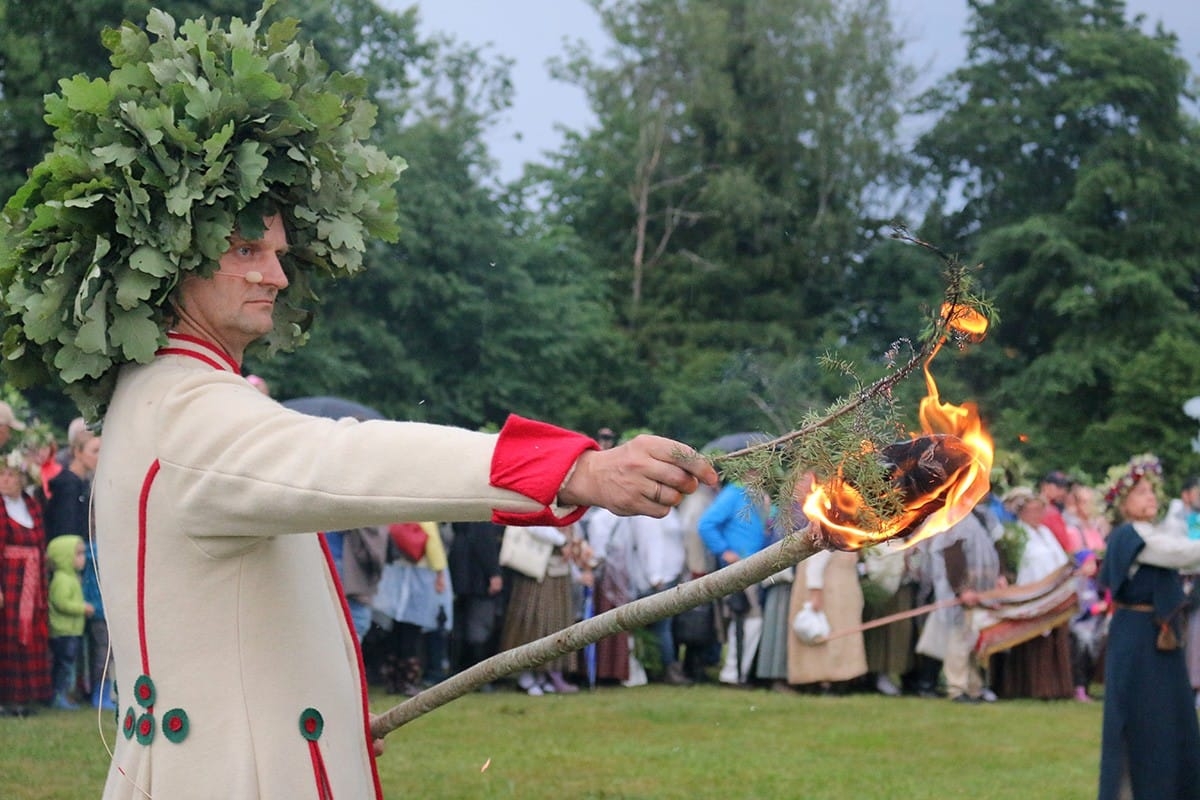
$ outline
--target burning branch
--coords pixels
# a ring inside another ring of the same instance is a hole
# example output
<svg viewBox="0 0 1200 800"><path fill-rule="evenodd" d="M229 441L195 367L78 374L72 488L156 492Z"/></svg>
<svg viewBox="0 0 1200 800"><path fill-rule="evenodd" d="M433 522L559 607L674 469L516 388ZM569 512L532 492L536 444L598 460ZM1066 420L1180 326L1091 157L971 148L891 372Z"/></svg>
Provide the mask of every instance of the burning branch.
<svg viewBox="0 0 1200 800"><path fill-rule="evenodd" d="M962 517L987 491L993 451L973 403L956 406L941 401L929 366L947 341L980 342L989 326L990 309L971 292L971 277L962 262L897 228L893 236L938 254L945 265L945 297L922 342L905 363L787 434L712 458L725 477L739 478L750 488L773 499L783 516L791 515L797 486L808 472L817 473L817 485L803 500L804 515L820 521L837 549L854 549L895 538L907 538L920 530L919 539L945 529ZM921 432L895 442L897 431L880 425L878 410L889 405L894 387L919 367L923 367L928 391L920 406Z"/></svg>

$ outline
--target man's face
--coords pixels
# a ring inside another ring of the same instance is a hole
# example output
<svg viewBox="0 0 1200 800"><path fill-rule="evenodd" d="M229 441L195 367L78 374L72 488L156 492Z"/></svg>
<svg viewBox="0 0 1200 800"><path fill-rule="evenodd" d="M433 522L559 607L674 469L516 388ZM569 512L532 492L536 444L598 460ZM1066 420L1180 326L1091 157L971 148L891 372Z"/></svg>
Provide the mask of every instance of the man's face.
<svg viewBox="0 0 1200 800"><path fill-rule="evenodd" d="M261 239L248 241L236 233L230 239L230 249L219 259L219 268L210 279L188 274L181 283L177 307L180 329L199 334L214 341L239 360L247 346L273 329L274 302L278 292L287 287L288 281L281 264L281 258L289 249L282 217L276 215L264 219L265 230Z"/></svg>
<svg viewBox="0 0 1200 800"><path fill-rule="evenodd" d="M94 473L96 468L100 450L101 436L92 436L80 444L75 450L75 457L88 475Z"/></svg>
<svg viewBox="0 0 1200 800"><path fill-rule="evenodd" d="M1042 484L1041 489L1041 495L1047 501L1053 503L1057 503L1062 501L1067 493L1067 488L1056 483L1047 481Z"/></svg>

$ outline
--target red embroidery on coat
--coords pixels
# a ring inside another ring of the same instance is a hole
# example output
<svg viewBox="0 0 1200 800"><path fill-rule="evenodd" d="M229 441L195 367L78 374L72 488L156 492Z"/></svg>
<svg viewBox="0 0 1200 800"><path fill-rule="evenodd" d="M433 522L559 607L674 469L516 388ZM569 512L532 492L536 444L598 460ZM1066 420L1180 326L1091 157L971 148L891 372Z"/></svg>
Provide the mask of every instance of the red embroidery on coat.
<svg viewBox="0 0 1200 800"><path fill-rule="evenodd" d="M177 341L189 343L195 346L204 348L209 351L233 371L240 374L241 369L240 365L228 352L211 342L191 335L174 332L168 332L168 341ZM182 354L201 356L190 351L186 351ZM218 366L219 370L225 367Z"/></svg>
<svg viewBox="0 0 1200 800"><path fill-rule="evenodd" d="M139 643L142 669L142 675L150 675L146 636L145 609L145 581L147 530L147 508L150 489L161 467L160 463L156 458L147 472L139 495L138 508L137 584L137 612Z"/></svg>
<svg viewBox="0 0 1200 800"><path fill-rule="evenodd" d="M360 682L360 692L366 745L369 756L376 799L382 800L383 796L381 782L378 772L373 743L373 736L370 729L370 718L368 688L361 648L337 570L326 540L323 535L317 535L325 559L328 572L339 598L348 635L354 644ZM309 746L315 746L315 742L311 742Z"/></svg>
<svg viewBox="0 0 1200 800"><path fill-rule="evenodd" d="M335 800L325 764L316 740L308 740L309 748L319 800Z"/></svg>
<svg viewBox="0 0 1200 800"><path fill-rule="evenodd" d="M162 348L156 351L156 356L171 355L176 355L194 358L208 365L217 370L224 371L225 369L221 363L200 353L180 348L171 348Z"/></svg>

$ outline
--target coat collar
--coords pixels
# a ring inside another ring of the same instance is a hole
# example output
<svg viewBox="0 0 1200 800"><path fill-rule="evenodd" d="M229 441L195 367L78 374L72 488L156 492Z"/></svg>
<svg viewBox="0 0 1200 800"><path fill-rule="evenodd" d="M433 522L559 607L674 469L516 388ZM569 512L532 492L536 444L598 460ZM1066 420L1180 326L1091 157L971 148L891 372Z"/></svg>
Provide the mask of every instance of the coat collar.
<svg viewBox="0 0 1200 800"><path fill-rule="evenodd" d="M221 347L203 339L185 334L169 331L167 334L168 344L157 351L155 356L181 356L194 358L218 370L241 375L241 365Z"/></svg>

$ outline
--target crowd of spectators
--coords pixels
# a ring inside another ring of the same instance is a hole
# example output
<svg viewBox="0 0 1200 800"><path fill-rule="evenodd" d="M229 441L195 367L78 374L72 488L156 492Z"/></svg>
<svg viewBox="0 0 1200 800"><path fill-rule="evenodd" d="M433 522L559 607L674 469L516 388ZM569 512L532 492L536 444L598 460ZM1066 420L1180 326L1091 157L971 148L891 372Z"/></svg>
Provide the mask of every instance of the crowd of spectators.
<svg viewBox="0 0 1200 800"><path fill-rule="evenodd" d="M582 685L637 686L651 681L684 688L700 681L785 692L910 694L972 704L1021 697L1089 701L1099 680L1111 602L1095 579L1109 527L1093 487L1056 470L1031 487L1018 486L990 496L950 530L912 547L876 546L858 553L823 552L742 592L632 633L614 635L587 649L514 677L510 687L533 696L573 693ZM321 534L337 567L371 682L407 697L504 649L553 633L576 621L694 579L753 554L783 535L775 508L748 488L732 482L715 491L703 488L664 518L621 517L596 509L569 527L511 530L492 523L410 523ZM66 710L83 703L111 709L113 701L103 603L96 588L97 561L88 526L88 497L101 439L77 420L63 447L10 449L0 469L5 518L0 521L3 638L0 642L0 704L8 714L28 714L47 704ZM1010 630L989 615L989 596L1070 580L1075 605L1045 609ZM1200 538L1200 481L1192 477L1173 501L1163 523L1184 537ZM1191 683L1200 694L1200 617L1193 610L1187 636ZM799 611L823 613L830 635L810 641L792 629ZM23 434L24 424L0 402L0 439ZM978 647L982 624L998 625L985 653ZM57 560L57 586L78 585L57 599L50 580ZM597 434L602 447L614 442L611 429ZM1200 592L1198 576L1186 576L1188 591Z"/></svg>

